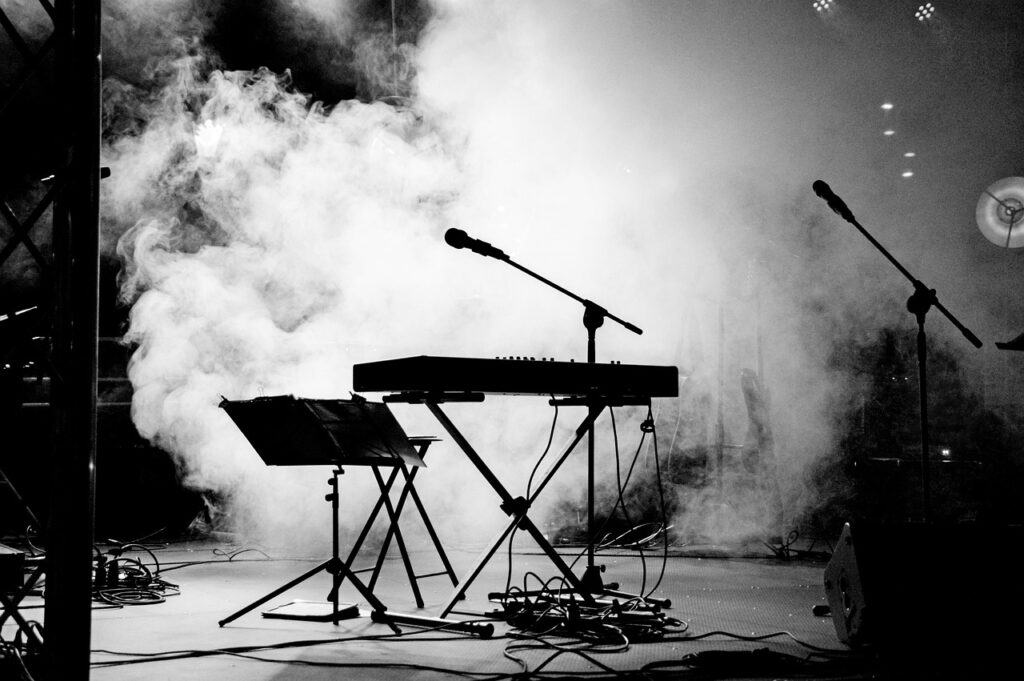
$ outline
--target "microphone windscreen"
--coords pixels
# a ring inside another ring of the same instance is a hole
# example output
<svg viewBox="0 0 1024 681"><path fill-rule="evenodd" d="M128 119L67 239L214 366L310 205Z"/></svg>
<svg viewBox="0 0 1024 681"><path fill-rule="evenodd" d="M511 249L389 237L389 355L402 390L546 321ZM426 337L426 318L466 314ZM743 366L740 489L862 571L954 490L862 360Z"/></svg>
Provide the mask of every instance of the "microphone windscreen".
<svg viewBox="0 0 1024 681"><path fill-rule="evenodd" d="M451 228L446 231L444 238L447 244L455 248L464 248L469 238L467 233L463 230L455 228Z"/></svg>
<svg viewBox="0 0 1024 681"><path fill-rule="evenodd" d="M812 184L812 188L815 194L820 197L824 198L831 194L831 191L829 187L825 182L821 180L817 180Z"/></svg>

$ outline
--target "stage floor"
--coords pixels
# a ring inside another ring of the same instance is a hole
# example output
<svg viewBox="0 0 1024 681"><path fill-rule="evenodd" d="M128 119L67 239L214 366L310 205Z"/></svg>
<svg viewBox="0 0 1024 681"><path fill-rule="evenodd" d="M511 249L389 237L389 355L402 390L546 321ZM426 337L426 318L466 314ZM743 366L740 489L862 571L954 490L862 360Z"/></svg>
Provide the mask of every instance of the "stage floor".
<svg viewBox="0 0 1024 681"><path fill-rule="evenodd" d="M314 568L326 557L277 556L266 550L210 540L151 545L153 556L137 550L127 554L155 569L154 558L160 562L161 577L181 589L163 602L110 609L97 603L93 613L91 678L101 681L140 679L294 679L299 681L334 678L381 679L511 678L525 669L540 673L516 678L624 678L646 667L651 678L879 678L864 654L852 654L838 640L831 618L816 616L811 609L826 602L823 584L824 560L820 557L780 557L768 550L735 558L717 550L673 549L664 564L664 576L654 596L672 601L664 613L682 624L664 630L664 640L590 642L550 634L533 640L517 637L521 632L498 620L491 638L403 626L401 637L366 615L336 623L263 618L261 612L292 600L324 601L331 577L323 570L258 608L221 627L217 622ZM418 580L427 606L418 611L400 560L389 556L375 593L393 611L435 616L451 593L451 583L445 575ZM500 552L489 561L451 618L467 619L498 607L487 599L489 591L503 591L509 574L507 554ZM624 592L640 590L643 564L635 551L619 549L598 554L598 563L605 565L604 582L619 581ZM526 547L512 552L511 583L532 588L558 573L546 556ZM441 569L437 554L421 549L412 551L412 560L419 574ZM473 546L447 552L458 573L472 565L478 554ZM661 550L646 553L647 591L657 579L663 564ZM341 600L357 603L365 614L366 602L348 582L341 589ZM41 620L40 598L25 599L25 617ZM580 551L563 549L568 562ZM3 633L9 639L14 629L7 623Z"/></svg>

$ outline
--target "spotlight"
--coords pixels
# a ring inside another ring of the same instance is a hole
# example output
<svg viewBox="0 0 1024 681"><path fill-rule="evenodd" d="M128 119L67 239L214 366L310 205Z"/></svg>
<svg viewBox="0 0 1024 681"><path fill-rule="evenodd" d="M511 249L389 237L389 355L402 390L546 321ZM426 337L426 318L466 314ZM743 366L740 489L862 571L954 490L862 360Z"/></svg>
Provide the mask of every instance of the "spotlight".
<svg viewBox="0 0 1024 681"><path fill-rule="evenodd" d="M893 136L895 133L895 131L891 129L887 129L882 133L886 136Z"/></svg>
<svg viewBox="0 0 1024 681"><path fill-rule="evenodd" d="M881 105L882 110L888 111L892 110L895 106L890 102L886 102Z"/></svg>
<svg viewBox="0 0 1024 681"><path fill-rule="evenodd" d="M913 177L914 173L912 172L914 171L906 170L902 172L902 177L907 178Z"/></svg>
<svg viewBox="0 0 1024 681"><path fill-rule="evenodd" d="M935 8L929 1L926 4L920 5L915 13L915 16L920 23L931 19L935 12Z"/></svg>
<svg viewBox="0 0 1024 681"><path fill-rule="evenodd" d="M905 158L913 158L916 156L915 152L911 151L909 151L903 154Z"/></svg>
<svg viewBox="0 0 1024 681"><path fill-rule="evenodd" d="M835 8L835 0L814 0L813 5L814 9L819 13L823 13L830 12Z"/></svg>

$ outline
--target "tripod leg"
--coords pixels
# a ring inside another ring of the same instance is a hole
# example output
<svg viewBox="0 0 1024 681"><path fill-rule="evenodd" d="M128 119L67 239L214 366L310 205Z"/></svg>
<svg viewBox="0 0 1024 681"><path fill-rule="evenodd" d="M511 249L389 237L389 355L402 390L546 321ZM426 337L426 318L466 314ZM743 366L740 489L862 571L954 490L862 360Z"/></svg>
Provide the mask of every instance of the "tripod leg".
<svg viewBox="0 0 1024 681"><path fill-rule="evenodd" d="M418 469L415 469L408 473L408 487L410 495L419 513L430 538L447 573L452 582L453 586L457 586L458 582L456 575L429 517L415 488L412 484L416 473Z"/></svg>
<svg viewBox="0 0 1024 681"><path fill-rule="evenodd" d="M384 505L383 497L377 500L360 533L352 547L345 563L350 570L354 563L356 557L370 531L375 520L378 514ZM339 576L330 593L327 599L336 602L337 598L337 589L345 577ZM391 475L386 483L386 487L389 492L398 474L397 468Z"/></svg>
<svg viewBox="0 0 1024 681"><path fill-rule="evenodd" d="M325 562L322 567L332 575L333 586L332 591L334 607L335 621L337 621L338 590L342 577L347 577L374 610L382 613L386 611L386 606L363 584L340 558L339 548L339 476L344 473L340 466L334 472L328 482L332 489L331 493L326 496L332 506L332 558ZM393 622L388 622L390 628L396 633L402 632Z"/></svg>
<svg viewBox="0 0 1024 681"><path fill-rule="evenodd" d="M373 589L382 566L389 543L389 539L393 536L398 547L418 607L423 608L424 604L399 525L399 519L407 494L404 487L397 506L392 506L388 492L384 487L384 483L378 469L374 467L374 475L382 491L382 498L391 521L388 533L378 559L377 564L369 584L369 589Z"/></svg>
<svg viewBox="0 0 1024 681"><path fill-rule="evenodd" d="M330 559L310 570L279 588L239 610L226 618L219 621L218 624L221 627L256 608L323 570L330 570L332 563L334 559Z"/></svg>
<svg viewBox="0 0 1024 681"><path fill-rule="evenodd" d="M589 428L603 409L588 409L588 413L577 429L575 435L546 473L528 500L522 498L514 499L467 440L443 411L437 402L427 400L425 404L453 440L471 461L502 501L501 508L513 518L511 522L460 583L448 603L443 606L441 617L446 616L454 606L455 601L459 599L511 531L519 524L527 530L552 561L588 604L594 604L594 599L557 553L541 532L526 515L528 508L550 481L565 460L587 433Z"/></svg>
<svg viewBox="0 0 1024 681"><path fill-rule="evenodd" d="M510 521L492 543L489 549L479 557L476 562L458 583L457 587L452 593L449 599L442 608L439 617L444 618L451 612L457 602L463 598L466 591L490 559L519 522L517 518Z"/></svg>
<svg viewBox="0 0 1024 681"><path fill-rule="evenodd" d="M387 608L385 604L370 591L366 585L337 557L328 561L325 565L327 570L334 575L342 575L348 578L349 582L355 587L375 612L382 614L386 614ZM393 621L384 620L395 633L401 633L401 631Z"/></svg>
<svg viewBox="0 0 1024 681"><path fill-rule="evenodd" d="M525 509L516 514L462 579L443 607L440 616L442 618L448 615L454 607L455 603L463 597L465 592L482 570L485 565L504 542L514 528L519 527L526 530L534 539L538 545L587 604L593 605L595 601L593 597L539 530L525 513Z"/></svg>

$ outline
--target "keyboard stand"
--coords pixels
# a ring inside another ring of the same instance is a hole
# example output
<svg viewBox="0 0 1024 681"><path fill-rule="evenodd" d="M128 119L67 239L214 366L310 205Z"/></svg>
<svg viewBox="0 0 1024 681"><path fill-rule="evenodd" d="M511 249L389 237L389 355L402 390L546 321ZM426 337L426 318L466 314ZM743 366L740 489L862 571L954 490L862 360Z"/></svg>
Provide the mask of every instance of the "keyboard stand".
<svg viewBox="0 0 1024 681"><path fill-rule="evenodd" d="M599 401L593 404L575 432L574 436L553 462L529 498L513 497L442 409L440 404L447 401L481 401L482 397L468 396L462 393L451 396L441 393L406 393L386 396L384 402L424 403L430 411L492 488L501 500L500 507L510 518L509 522L464 576L442 608L439 617L444 618L449 614L471 584L514 529L518 528L528 532L584 603L591 605L596 603L595 598L557 552L541 531L528 516L529 508L575 448L588 434L592 425L608 403Z"/></svg>

